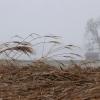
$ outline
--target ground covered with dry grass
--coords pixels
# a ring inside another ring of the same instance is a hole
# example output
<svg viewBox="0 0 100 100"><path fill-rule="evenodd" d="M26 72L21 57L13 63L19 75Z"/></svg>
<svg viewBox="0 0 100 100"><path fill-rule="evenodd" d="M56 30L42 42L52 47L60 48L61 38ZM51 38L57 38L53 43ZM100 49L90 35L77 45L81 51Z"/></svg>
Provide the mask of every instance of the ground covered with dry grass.
<svg viewBox="0 0 100 100"><path fill-rule="evenodd" d="M52 66L47 65L42 62L35 62L34 64L29 66L18 68L14 66L1 66L0 69L0 100L100 100L100 68L86 68L82 69L81 67L76 65L65 70L60 70Z"/></svg>

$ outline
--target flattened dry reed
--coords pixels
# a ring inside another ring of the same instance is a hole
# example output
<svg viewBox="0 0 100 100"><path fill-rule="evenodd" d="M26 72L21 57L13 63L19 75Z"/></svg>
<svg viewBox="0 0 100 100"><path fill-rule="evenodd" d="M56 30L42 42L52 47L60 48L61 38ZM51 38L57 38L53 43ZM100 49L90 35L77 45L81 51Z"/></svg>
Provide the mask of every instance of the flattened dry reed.
<svg viewBox="0 0 100 100"><path fill-rule="evenodd" d="M13 47L9 47L5 49L0 51L0 53L2 53L6 51L14 51L12 50L19 51L25 53L25 54L30 53L30 54L33 53L33 49L31 47L27 46L17 46Z"/></svg>

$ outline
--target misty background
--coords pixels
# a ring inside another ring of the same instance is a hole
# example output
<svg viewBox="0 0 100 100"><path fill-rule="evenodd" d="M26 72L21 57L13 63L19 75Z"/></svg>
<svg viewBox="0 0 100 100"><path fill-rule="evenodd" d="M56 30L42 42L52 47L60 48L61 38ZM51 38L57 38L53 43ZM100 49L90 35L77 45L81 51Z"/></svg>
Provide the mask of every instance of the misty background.
<svg viewBox="0 0 100 100"><path fill-rule="evenodd" d="M24 36L31 33L39 33L40 35L47 34L55 34L64 37L64 42L68 44L74 44L83 48L85 39L84 40L85 29L87 21L91 18L96 18L100 16L100 1L98 0L0 0L0 42L11 40L11 37L17 34Z"/></svg>

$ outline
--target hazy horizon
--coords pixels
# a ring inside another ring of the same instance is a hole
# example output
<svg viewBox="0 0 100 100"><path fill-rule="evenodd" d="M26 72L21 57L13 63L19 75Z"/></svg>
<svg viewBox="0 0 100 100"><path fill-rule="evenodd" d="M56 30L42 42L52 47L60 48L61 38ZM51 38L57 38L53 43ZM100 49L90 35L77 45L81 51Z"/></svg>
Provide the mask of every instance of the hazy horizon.
<svg viewBox="0 0 100 100"><path fill-rule="evenodd" d="M39 33L40 35L47 34L55 34L64 37L64 42L68 44L74 44L83 48L84 44L84 36L85 32L86 24L89 19L93 18L95 19L99 17L100 15L99 10L100 12L100 1L98 0L56 0L14 0L0 0L0 42L5 41L11 40L11 37L15 35L19 34L22 36L24 36L31 33ZM81 52L83 52L82 50Z"/></svg>

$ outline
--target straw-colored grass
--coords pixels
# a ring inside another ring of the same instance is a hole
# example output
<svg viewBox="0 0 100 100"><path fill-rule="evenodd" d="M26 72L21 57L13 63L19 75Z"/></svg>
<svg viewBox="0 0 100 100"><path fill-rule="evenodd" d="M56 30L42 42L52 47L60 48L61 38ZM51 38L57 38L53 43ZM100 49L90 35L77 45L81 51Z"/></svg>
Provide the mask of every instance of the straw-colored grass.
<svg viewBox="0 0 100 100"><path fill-rule="evenodd" d="M0 67L0 98L4 100L6 99L9 100L100 100L100 68L95 68L91 70L91 68L84 69L79 66L77 67L75 66L62 71L53 66L51 66L39 61L36 62L33 63L35 64L28 66L25 67L25 66L21 68L9 66L10 67L4 66L6 67Z"/></svg>
<svg viewBox="0 0 100 100"><path fill-rule="evenodd" d="M15 46L13 47L9 47L0 51L0 53L2 53L8 51L16 51L26 53L24 54L31 53L29 54L33 53L33 49L31 47L27 46Z"/></svg>
<svg viewBox="0 0 100 100"><path fill-rule="evenodd" d="M31 33L33 34L30 34L26 37L25 38L21 38L21 36L14 36L18 38L16 42L16 40L4 43L0 45L0 55L4 55L5 56L9 59L13 60L17 60L21 58L21 56L23 61L23 54L28 55L29 60L31 60L35 61L32 59L44 61L47 60L52 60L56 62L61 69L65 66L63 62L58 61L58 59L68 60L77 58L81 58L81 55L80 55L76 53L75 53L74 49L78 49L80 48L74 45L64 44L63 44L61 40L62 38L62 37L54 35L50 36L51 35L45 35L43 36L35 33ZM36 53L36 55L32 55L35 53ZM40 54L38 53L41 52ZM31 58L30 56L31 54ZM37 48L38 47L40 48Z"/></svg>
<svg viewBox="0 0 100 100"><path fill-rule="evenodd" d="M14 41L8 42L1 44L0 49L0 54L5 54L9 59L6 65L2 64L1 66L0 64L0 99L3 100L100 100L100 68L98 67L99 68L86 67L82 68L81 65L76 65L78 64L73 63L73 65L68 67L69 68L65 69L62 68L67 66L66 65L59 61L58 58L63 59L63 58L67 60L70 59L68 58L73 59L77 57L82 57L78 54L73 52L73 48L77 48L77 46L71 45L64 45L60 42L58 40L59 36L52 36L48 35L44 36L39 35L39 34L34 33L29 35L25 38L19 37L21 36L15 36L21 39L23 40L21 41ZM15 64L9 64L11 60L15 59L16 57L17 55L17 59L23 55L23 53L26 55L33 54L35 49L38 55L38 51L35 47L43 45L42 46L41 53L41 55L35 62L32 58L33 62L34 63L22 66L18 64L18 61L16 64L16 59L14 63ZM53 60L58 63L58 65L61 69L56 68L58 67L51 66L45 63L46 60ZM46 46L47 48L50 43L50 47L49 47L47 52L46 53L45 48ZM41 41L35 42L38 38ZM27 39L31 37L31 38L28 42ZM21 53L20 55L18 54Z"/></svg>

